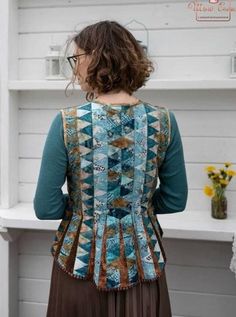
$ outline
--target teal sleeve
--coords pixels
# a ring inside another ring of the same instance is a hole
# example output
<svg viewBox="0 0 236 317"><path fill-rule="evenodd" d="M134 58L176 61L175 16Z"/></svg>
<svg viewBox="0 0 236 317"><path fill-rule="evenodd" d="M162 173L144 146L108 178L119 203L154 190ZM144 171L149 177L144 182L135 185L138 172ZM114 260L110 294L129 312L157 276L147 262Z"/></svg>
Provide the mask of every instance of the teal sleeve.
<svg viewBox="0 0 236 317"><path fill-rule="evenodd" d="M164 159L159 169L159 187L155 191L153 195L152 200L154 206L154 210L155 214L164 214L180 212L184 210L186 206L188 194L188 188L186 172L184 156L182 142L177 122L175 116L169 109L171 128L171 133L170 142L167 149Z"/></svg>
<svg viewBox="0 0 236 317"><path fill-rule="evenodd" d="M61 111L55 117L51 124L46 140L43 151L40 170L35 195L33 201L34 210L37 218L43 220L53 220L62 219L68 198L68 194L63 194L61 187L65 184L67 170L68 158L67 151L64 142L63 127Z"/></svg>

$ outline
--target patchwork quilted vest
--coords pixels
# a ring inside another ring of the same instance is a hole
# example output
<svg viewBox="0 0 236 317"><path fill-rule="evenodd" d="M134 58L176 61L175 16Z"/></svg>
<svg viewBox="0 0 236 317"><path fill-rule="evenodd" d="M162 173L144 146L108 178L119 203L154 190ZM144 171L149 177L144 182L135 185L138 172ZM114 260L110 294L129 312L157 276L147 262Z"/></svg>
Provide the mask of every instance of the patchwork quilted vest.
<svg viewBox="0 0 236 317"><path fill-rule="evenodd" d="M63 217L56 232L51 251L54 258L62 269L74 278L92 280L99 290L121 290L129 288L140 282L156 280L161 274L166 263L166 257L162 242L162 233L151 199L157 185L158 171L160 165L164 159L166 150L170 140L170 119L168 109L164 107L152 105L141 101L135 105L107 105L95 102L88 102L77 106L61 109L63 123L64 139L68 154L67 185L69 197Z"/></svg>

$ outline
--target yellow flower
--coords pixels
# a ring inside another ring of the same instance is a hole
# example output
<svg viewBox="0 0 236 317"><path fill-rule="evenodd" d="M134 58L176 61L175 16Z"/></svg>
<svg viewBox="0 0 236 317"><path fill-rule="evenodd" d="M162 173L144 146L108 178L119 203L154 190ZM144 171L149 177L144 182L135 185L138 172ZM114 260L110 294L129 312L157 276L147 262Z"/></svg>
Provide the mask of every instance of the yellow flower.
<svg viewBox="0 0 236 317"><path fill-rule="evenodd" d="M220 183L224 185L228 185L229 181L224 179L222 179L221 178Z"/></svg>
<svg viewBox="0 0 236 317"><path fill-rule="evenodd" d="M230 162L226 162L224 163L226 167L228 167L232 165L232 163Z"/></svg>
<svg viewBox="0 0 236 317"><path fill-rule="evenodd" d="M204 185L204 193L208 196L213 196L214 194L214 189L210 186L206 185L205 187Z"/></svg>
<svg viewBox="0 0 236 317"><path fill-rule="evenodd" d="M227 170L226 172L228 176L236 176L236 171L232 170Z"/></svg>
<svg viewBox="0 0 236 317"><path fill-rule="evenodd" d="M205 170L207 172L212 172L216 169L215 166L210 165L206 167Z"/></svg>

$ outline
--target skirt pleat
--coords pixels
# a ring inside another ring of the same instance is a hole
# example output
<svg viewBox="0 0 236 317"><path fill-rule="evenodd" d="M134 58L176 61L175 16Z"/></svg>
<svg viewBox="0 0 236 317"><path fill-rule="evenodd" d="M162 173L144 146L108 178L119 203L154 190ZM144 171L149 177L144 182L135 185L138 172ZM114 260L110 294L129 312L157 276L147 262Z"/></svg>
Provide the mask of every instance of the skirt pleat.
<svg viewBox="0 0 236 317"><path fill-rule="evenodd" d="M54 259L51 276L51 281L49 293L49 298L46 317L75 317L79 316L84 317L166 317L172 317L168 288L164 269L161 276L156 280L149 282L144 282L136 285L126 290L114 291L99 291L92 281L73 278L61 269L58 264Z"/></svg>

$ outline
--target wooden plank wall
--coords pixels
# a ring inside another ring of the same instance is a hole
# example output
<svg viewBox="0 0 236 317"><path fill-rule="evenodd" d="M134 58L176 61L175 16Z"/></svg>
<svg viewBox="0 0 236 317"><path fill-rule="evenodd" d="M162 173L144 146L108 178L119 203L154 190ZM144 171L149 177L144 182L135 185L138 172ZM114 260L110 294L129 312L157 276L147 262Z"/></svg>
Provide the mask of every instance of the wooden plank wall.
<svg viewBox="0 0 236 317"><path fill-rule="evenodd" d="M170 297L173 316L196 317L234 317L236 306L236 284L233 273L228 268L232 254L231 244L224 242L199 241L176 239L177 240L163 238L163 242L167 256L166 274ZM18 317L45 317L49 293L51 271L53 259L50 253L50 249L54 236L54 232L34 231L26 230L19 239L18 249L19 313Z"/></svg>
<svg viewBox="0 0 236 317"><path fill-rule="evenodd" d="M62 43L70 33L79 28L80 24L94 23L99 20L112 19L124 24L133 18L145 24L149 31L149 52L156 65L156 71L151 78L166 79L229 79L230 65L229 53L233 46L235 39L236 13L232 13L232 21L208 23L195 21L194 13L187 8L187 1L102 1L78 1L52 0L46 1L20 0L19 5L19 58L18 79L44 79L44 57L47 53L52 37L55 43ZM141 99L157 105L164 105L174 112L177 119L183 142L189 187L189 193L186 211L197 210L210 213L210 200L201 192L204 184L209 183L203 169L206 164L217 164L226 161L236 162L236 151L235 108L236 92L224 90L165 90L161 91L143 91L136 94ZM206 242L164 239L169 261L166 270L174 315L189 317L235 317L236 283L233 273L229 271L229 264L232 253L230 243ZM60 108L84 102L85 93L78 91L66 98L63 91L20 91L19 97L19 202L32 202L35 190L43 147L50 124ZM19 317L39 317L45 316L47 302L52 261L49 251L54 232L26 231L19 242ZM234 180L227 189L228 213L236 213L236 184ZM141 29L136 35L145 38Z"/></svg>

